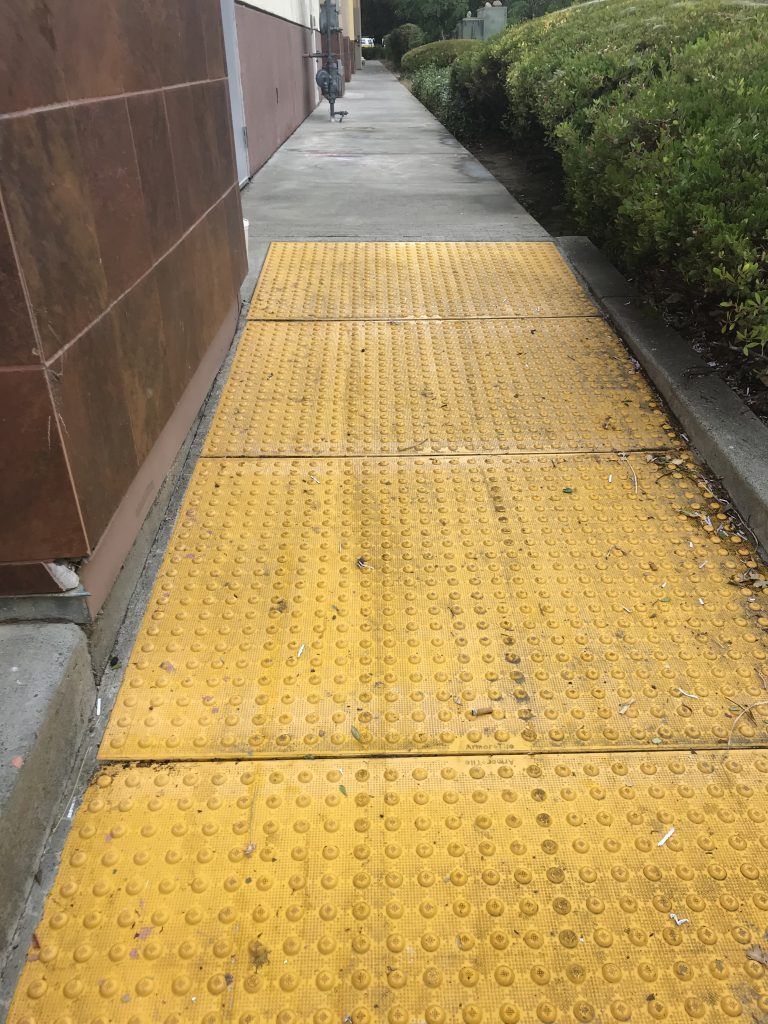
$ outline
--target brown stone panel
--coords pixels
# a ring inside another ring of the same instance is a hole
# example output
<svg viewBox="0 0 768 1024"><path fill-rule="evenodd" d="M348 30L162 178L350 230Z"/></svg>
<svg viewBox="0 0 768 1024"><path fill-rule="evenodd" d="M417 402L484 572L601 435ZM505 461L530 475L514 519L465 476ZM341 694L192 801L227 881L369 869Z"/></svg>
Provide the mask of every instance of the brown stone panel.
<svg viewBox="0 0 768 1024"><path fill-rule="evenodd" d="M201 327L198 317L198 282L196 273L193 237L199 226L164 258L153 273L156 277L160 299L167 358L183 388L191 377L199 361L198 352L201 348L198 339Z"/></svg>
<svg viewBox="0 0 768 1024"><path fill-rule="evenodd" d="M201 81L207 78L206 47L203 18L200 9L205 2L210 4L211 0L168 0L171 4L175 3L179 12L180 36L181 52L183 56L183 65L184 75L182 80L189 82Z"/></svg>
<svg viewBox="0 0 768 1024"><path fill-rule="evenodd" d="M227 209L221 202L181 242L156 268L157 283L162 311L166 358L173 374L174 388L183 390L196 370L235 298L237 290L232 280L232 261Z"/></svg>
<svg viewBox="0 0 768 1024"><path fill-rule="evenodd" d="M21 279L4 216L0 210L0 365L26 365L39 363L39 355L37 351L34 332L23 290Z"/></svg>
<svg viewBox="0 0 768 1024"><path fill-rule="evenodd" d="M56 47L66 84L67 95L70 100L77 100L120 95L126 88L126 70L135 59L129 51L125 35L124 10L131 0L46 0L51 10Z"/></svg>
<svg viewBox="0 0 768 1024"><path fill-rule="evenodd" d="M140 177L150 241L154 260L159 259L178 239L181 233L181 224L163 94L158 92L129 97L128 106Z"/></svg>
<svg viewBox="0 0 768 1024"><path fill-rule="evenodd" d="M176 54L178 50L179 23L178 12L172 4L158 3L153 0L124 0L120 7L120 25L125 47L129 58L124 65L122 77L123 91L128 92L157 89L170 83L167 79L168 72L167 61L172 41L176 41ZM171 79L174 83L184 79L181 70ZM183 63L179 54L175 64L180 68Z"/></svg>
<svg viewBox="0 0 768 1024"><path fill-rule="evenodd" d="M81 558L89 551L78 514L76 501L63 452L43 368L37 369L13 369L0 372L0 543L0 561L32 561L38 559L50 560L59 557Z"/></svg>
<svg viewBox="0 0 768 1024"><path fill-rule="evenodd" d="M229 98L228 83L224 80L211 84L207 89L207 113L210 134L214 141L215 169L215 191L212 201L218 198L237 182L236 159L233 136L232 117Z"/></svg>
<svg viewBox="0 0 768 1024"><path fill-rule="evenodd" d="M208 294L206 304L209 311L206 321L206 337L203 352L219 329L239 290L239 284L234 282L229 219L226 200L222 200L210 213L202 226L204 239L198 258L202 268L207 260L208 269Z"/></svg>
<svg viewBox="0 0 768 1024"><path fill-rule="evenodd" d="M186 5L182 22L181 0L163 0L162 4L154 0L123 0L120 10L121 31L129 57L124 66L122 78L124 93L155 89L198 79L204 65L204 48L201 26L195 27L196 12L193 3ZM190 35L197 40L197 46L185 47L185 39ZM195 60L195 49L199 54Z"/></svg>
<svg viewBox="0 0 768 1024"><path fill-rule="evenodd" d="M73 108L59 108L0 122L0 181L23 272L38 325L45 357L49 357L91 322L106 305L107 287L75 121Z"/></svg>
<svg viewBox="0 0 768 1024"><path fill-rule="evenodd" d="M165 335L156 272L154 270L122 298L113 311L117 333L116 371L122 375L126 404L132 432L134 449L139 463L143 462L163 429L186 385L185 375L180 373L173 353L168 351Z"/></svg>
<svg viewBox="0 0 768 1024"><path fill-rule="evenodd" d="M18 564L0 564L0 595L7 596L34 594L48 594L59 593L60 589L54 581L45 566L38 561Z"/></svg>
<svg viewBox="0 0 768 1024"><path fill-rule="evenodd" d="M191 233L185 241L188 263L188 270L194 292L190 304L194 314L194 320L188 339L194 370L207 349L221 321L223 308L232 301L233 293L230 279L231 275L229 254L218 244L218 227L221 221L221 206L219 203Z"/></svg>
<svg viewBox="0 0 768 1024"><path fill-rule="evenodd" d="M226 88L224 81L171 90L166 93L166 101L183 230L188 229L229 187L235 180L235 169Z"/></svg>
<svg viewBox="0 0 768 1024"><path fill-rule="evenodd" d="M144 273L153 261L141 184L133 144L126 100L122 99L80 105L74 109L83 159L83 166L93 212L108 291L108 301L112 302Z"/></svg>
<svg viewBox="0 0 768 1024"><path fill-rule="evenodd" d="M123 10L123 30L130 58L124 73L125 91L129 92L175 85L190 81L198 81L206 78L206 38L200 9L202 0L165 0L161 3L156 0L125 0ZM217 0L206 0L206 5L211 3L218 8Z"/></svg>
<svg viewBox="0 0 768 1024"><path fill-rule="evenodd" d="M187 87L169 91L165 97L182 225L185 231L197 218L205 207L206 183L204 140L200 138L201 127L200 104L195 102L195 94L201 91L199 87Z"/></svg>
<svg viewBox="0 0 768 1024"><path fill-rule="evenodd" d="M161 85L165 87L181 84L191 79L196 81L200 70L188 67L188 59L181 44L182 34L182 17L180 0L170 0L162 4L149 0L153 10L151 15L153 30L152 44ZM204 45L203 47L202 66L204 66Z"/></svg>
<svg viewBox="0 0 768 1024"><path fill-rule="evenodd" d="M120 362L119 336L113 310L96 323L52 364L54 400L62 423L63 435L89 542L94 547L134 476L138 467Z"/></svg>
<svg viewBox="0 0 768 1024"><path fill-rule="evenodd" d="M2 0L0 7L0 42L4 57L0 64L0 113L8 113L46 105L52 105L66 99L65 83L57 58L57 48L53 30L53 21L49 4L44 2L33 3L29 0Z"/></svg>
<svg viewBox="0 0 768 1024"><path fill-rule="evenodd" d="M227 73L220 5L219 0L200 0L200 12L205 42L207 77L211 79L224 78Z"/></svg>
<svg viewBox="0 0 768 1024"><path fill-rule="evenodd" d="M207 78L206 41L200 7L204 0L50 0L38 0L52 9L54 35L65 79L68 98L74 100L120 95L124 93L201 80Z"/></svg>

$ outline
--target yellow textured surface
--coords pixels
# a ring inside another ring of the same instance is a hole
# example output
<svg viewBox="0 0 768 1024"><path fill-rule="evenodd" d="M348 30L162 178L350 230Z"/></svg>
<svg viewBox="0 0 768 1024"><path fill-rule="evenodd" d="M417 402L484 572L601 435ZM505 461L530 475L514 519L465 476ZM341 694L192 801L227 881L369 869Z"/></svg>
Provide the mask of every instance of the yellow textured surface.
<svg viewBox="0 0 768 1024"><path fill-rule="evenodd" d="M335 1024L386 1021L390 1024L517 1024L726 1021L761 1022L768 1016L765 958L768 760L763 753L511 758L452 758L184 765L112 769L95 781L78 813L12 1009L10 1024L150 1024Z"/></svg>
<svg viewBox="0 0 768 1024"><path fill-rule="evenodd" d="M197 467L156 582L101 749L104 758L196 758L376 752L631 748L662 744L700 747L766 740L765 705L737 718L743 706L763 698L768 681L766 593L730 583L753 564L747 544L732 535L692 464L651 463L641 453L627 460L617 456L202 460Z"/></svg>
<svg viewBox="0 0 768 1024"><path fill-rule="evenodd" d="M343 243L271 243L248 314L253 319L339 320L344 319L520 317L579 316L594 314L595 310L552 242L506 243L444 242L430 243Z"/></svg>
<svg viewBox="0 0 768 1024"><path fill-rule="evenodd" d="M10 1024L604 1024L648 1021L768 1024L768 755L748 748L768 742L768 599L764 572L686 453L637 451L677 445L652 395L551 244L273 244L251 308L252 323L243 339L205 450L197 465L151 596L102 745L102 759L139 762L105 767L79 809L11 1010Z"/></svg>
<svg viewBox="0 0 768 1024"><path fill-rule="evenodd" d="M360 321L305 323L251 322L245 330L204 449L205 455L364 454L412 452L619 451L670 446L675 437L641 374L635 370L625 350L602 320L594 318L548 319L402 322Z"/></svg>

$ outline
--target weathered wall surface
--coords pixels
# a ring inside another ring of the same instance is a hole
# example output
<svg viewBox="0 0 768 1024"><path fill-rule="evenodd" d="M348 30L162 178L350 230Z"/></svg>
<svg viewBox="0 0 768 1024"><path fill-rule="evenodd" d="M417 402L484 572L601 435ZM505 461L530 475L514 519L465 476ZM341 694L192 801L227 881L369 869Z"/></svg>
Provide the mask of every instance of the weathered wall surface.
<svg viewBox="0 0 768 1024"><path fill-rule="evenodd" d="M285 20L309 27L318 27L320 0L235 0L241 6L253 8L276 16Z"/></svg>
<svg viewBox="0 0 768 1024"><path fill-rule="evenodd" d="M298 24L239 2L236 6L236 18L245 114L247 127L250 170L254 174L317 105L317 94L314 82L316 62L305 58L304 54L314 51L318 44L316 33L306 25Z"/></svg>
<svg viewBox="0 0 768 1024"><path fill-rule="evenodd" d="M114 0L4 0L0 17L0 564L0 592L35 591L46 584L37 564L63 556L84 557L99 549L101 588L139 526L219 364L212 347L224 349L246 267L239 194L236 184L219 0L163 0L163 4Z"/></svg>

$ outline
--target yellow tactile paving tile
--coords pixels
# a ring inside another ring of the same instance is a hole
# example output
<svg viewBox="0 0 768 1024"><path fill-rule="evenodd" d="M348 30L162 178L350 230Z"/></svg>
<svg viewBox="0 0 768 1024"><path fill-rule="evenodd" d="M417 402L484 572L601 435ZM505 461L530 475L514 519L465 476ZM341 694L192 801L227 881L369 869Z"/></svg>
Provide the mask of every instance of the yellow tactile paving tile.
<svg viewBox="0 0 768 1024"><path fill-rule="evenodd" d="M735 582L754 566L747 543L733 533L691 461L676 465L637 453L628 459L618 456L203 460L197 466L153 591L101 749L102 758L221 758L413 752L688 747L767 742L768 602L764 591Z"/></svg>
<svg viewBox="0 0 768 1024"><path fill-rule="evenodd" d="M291 454L370 454L427 451L442 452L621 451L674 445L674 434L643 377L607 325L598 318L577 318L423 321L251 322L246 328L204 448L205 455L230 457Z"/></svg>
<svg viewBox="0 0 768 1024"><path fill-rule="evenodd" d="M503 243L475 242L378 242L294 243L271 243L248 313L251 319L339 320L344 319L519 317L579 316L595 314L595 309L552 242Z"/></svg>
<svg viewBox="0 0 768 1024"><path fill-rule="evenodd" d="M10 1024L344 1024L412 1024L577 1024L622 1022L763 1021L768 1016L766 855L768 851L768 760L764 752L685 753L488 758L402 758L116 767L101 774L89 789L75 820L11 1010Z"/></svg>

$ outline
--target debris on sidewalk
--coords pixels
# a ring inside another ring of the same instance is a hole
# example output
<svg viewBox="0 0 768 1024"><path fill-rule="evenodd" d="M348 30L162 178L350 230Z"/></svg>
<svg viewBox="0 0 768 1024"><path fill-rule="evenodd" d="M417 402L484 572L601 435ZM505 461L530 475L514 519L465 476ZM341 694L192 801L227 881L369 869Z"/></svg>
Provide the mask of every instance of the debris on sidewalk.
<svg viewBox="0 0 768 1024"><path fill-rule="evenodd" d="M663 847L671 837L675 834L676 830L674 826L668 830L668 831L657 844L658 847Z"/></svg>
<svg viewBox="0 0 768 1024"><path fill-rule="evenodd" d="M758 963L768 968L768 954L759 944L753 944L746 949L746 957L750 960Z"/></svg>

